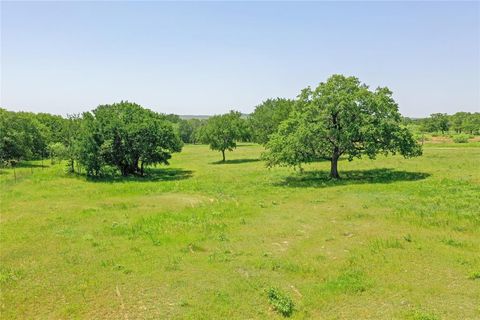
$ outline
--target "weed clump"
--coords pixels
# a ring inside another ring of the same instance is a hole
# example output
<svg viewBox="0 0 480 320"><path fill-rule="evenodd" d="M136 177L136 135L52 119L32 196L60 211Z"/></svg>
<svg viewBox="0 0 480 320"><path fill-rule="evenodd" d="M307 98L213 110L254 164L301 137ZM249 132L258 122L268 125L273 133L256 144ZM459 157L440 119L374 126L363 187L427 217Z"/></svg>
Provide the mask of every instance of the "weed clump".
<svg viewBox="0 0 480 320"><path fill-rule="evenodd" d="M366 278L363 272L359 270L347 270L341 274L336 278L331 279L324 284L324 291L332 293L353 293L351 294L360 293L366 291L369 285L369 283Z"/></svg>
<svg viewBox="0 0 480 320"><path fill-rule="evenodd" d="M479 271L475 271L470 274L468 278L471 280L480 280L480 269Z"/></svg>
<svg viewBox="0 0 480 320"><path fill-rule="evenodd" d="M440 318L433 314L424 312L422 311L416 310L412 315L411 319L414 320L440 320L438 319Z"/></svg>
<svg viewBox="0 0 480 320"><path fill-rule="evenodd" d="M291 298L286 294L280 291L279 289L271 287L268 291L268 296L270 304L274 307L275 310L285 317L290 317L292 314L294 310L294 304Z"/></svg>
<svg viewBox="0 0 480 320"><path fill-rule="evenodd" d="M450 238L445 238L440 241L446 245L454 247L464 247L464 243L460 241L455 240Z"/></svg>

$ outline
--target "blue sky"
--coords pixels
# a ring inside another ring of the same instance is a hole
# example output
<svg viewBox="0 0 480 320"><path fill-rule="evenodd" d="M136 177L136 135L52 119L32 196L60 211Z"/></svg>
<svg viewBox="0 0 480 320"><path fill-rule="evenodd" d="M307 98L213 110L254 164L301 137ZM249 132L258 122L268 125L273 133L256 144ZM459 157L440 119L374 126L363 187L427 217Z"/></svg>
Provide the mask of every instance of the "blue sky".
<svg viewBox="0 0 480 320"><path fill-rule="evenodd" d="M479 2L201 2L1 2L1 106L8 109L64 114L90 110L100 104L129 100L160 112L183 114L215 114L234 109L247 113L263 100L272 97L295 97L305 86L314 86L334 73L356 76L371 87L388 86L393 92L402 114L409 116L425 116L433 112L480 111L480 7Z"/></svg>

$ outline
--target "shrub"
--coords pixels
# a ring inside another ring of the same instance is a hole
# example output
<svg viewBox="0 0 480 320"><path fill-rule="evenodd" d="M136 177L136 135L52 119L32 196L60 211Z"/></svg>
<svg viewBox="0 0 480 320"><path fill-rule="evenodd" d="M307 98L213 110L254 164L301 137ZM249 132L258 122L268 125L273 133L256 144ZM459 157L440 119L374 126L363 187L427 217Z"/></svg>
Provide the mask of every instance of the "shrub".
<svg viewBox="0 0 480 320"><path fill-rule="evenodd" d="M456 143L467 143L469 139L469 135L465 134L458 134L453 137L453 141Z"/></svg>
<svg viewBox="0 0 480 320"><path fill-rule="evenodd" d="M441 242L447 245L454 247L462 247L466 245L463 242L459 241L449 238L445 238L441 240Z"/></svg>
<svg viewBox="0 0 480 320"><path fill-rule="evenodd" d="M424 141L423 142L431 140L431 139L430 135L418 133L415 133L414 136L415 140L420 142Z"/></svg>
<svg viewBox="0 0 480 320"><path fill-rule="evenodd" d="M268 296L270 303L274 308L277 312L279 312L282 316L287 317L291 316L294 310L294 304L292 300L287 294L283 293L276 288L270 288L268 291Z"/></svg>

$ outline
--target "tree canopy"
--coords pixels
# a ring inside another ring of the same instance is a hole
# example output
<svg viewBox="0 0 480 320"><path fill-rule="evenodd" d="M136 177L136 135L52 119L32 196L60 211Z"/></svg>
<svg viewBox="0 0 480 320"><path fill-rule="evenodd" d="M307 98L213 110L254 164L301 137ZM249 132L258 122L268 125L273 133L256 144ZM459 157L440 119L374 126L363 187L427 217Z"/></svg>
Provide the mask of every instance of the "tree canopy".
<svg viewBox="0 0 480 320"><path fill-rule="evenodd" d="M355 77L346 77L342 75L333 75L325 82L320 83L314 90L309 87L303 90L298 97L293 111L285 121L281 123L277 132L272 135L266 146L267 150L264 156L268 166L282 165L293 166L299 166L303 163L321 160L327 160L331 162L331 169L330 174L332 178L339 178L338 161L341 156L346 156L349 161L364 155L374 159L377 154L399 153L406 157L419 156L422 152L421 148L407 129L401 125L402 118L398 111L398 107L392 97L392 92L387 88L378 88L372 91Z"/></svg>
<svg viewBox="0 0 480 320"><path fill-rule="evenodd" d="M174 130L172 124L163 117L134 103L126 102L121 102L113 105L101 105L91 112L83 114L82 132L79 143L79 161L87 170L87 174L98 175L104 165L117 167L123 176L136 173L144 175L144 165L167 164L172 152L181 152L182 142Z"/></svg>
<svg viewBox="0 0 480 320"><path fill-rule="evenodd" d="M45 127L34 118L32 118L30 113L19 112L17 113L5 110L0 108L0 160L3 162L8 162L40 158L46 150L47 142L47 132Z"/></svg>
<svg viewBox="0 0 480 320"><path fill-rule="evenodd" d="M253 140L258 143L263 144L267 143L270 135L277 131L279 124L286 119L287 119L293 108L294 100L279 98L274 99L267 99L255 108L255 111L250 115L249 120L253 133Z"/></svg>
<svg viewBox="0 0 480 320"><path fill-rule="evenodd" d="M424 129L425 131L434 132L438 131L442 132L442 134L448 131L450 127L450 123L448 115L443 113L435 113L430 115L431 116L425 120L424 125Z"/></svg>

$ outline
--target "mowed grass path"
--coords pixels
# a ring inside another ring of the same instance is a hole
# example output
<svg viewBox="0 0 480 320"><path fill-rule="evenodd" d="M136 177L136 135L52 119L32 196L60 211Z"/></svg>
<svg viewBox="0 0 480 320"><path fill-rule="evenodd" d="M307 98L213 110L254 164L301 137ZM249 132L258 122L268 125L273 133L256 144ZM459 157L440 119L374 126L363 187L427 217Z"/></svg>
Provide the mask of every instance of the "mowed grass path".
<svg viewBox="0 0 480 320"><path fill-rule="evenodd" d="M465 145L426 145L423 157L407 160L400 157L380 157L376 160L341 161L339 165L343 179L337 182L326 179L329 163L307 165L303 174L284 168L266 169L259 157L263 149L256 145L243 145L227 155L227 164L216 164L222 155L203 146L186 146L181 154L174 155L169 168L151 169L149 178L89 180L63 174L63 164L41 169L36 162L18 169L15 184L12 170L1 170L0 278L2 319L249 319L282 318L269 304L267 290L274 286L291 297L295 303L294 319L480 319L480 143Z"/></svg>

